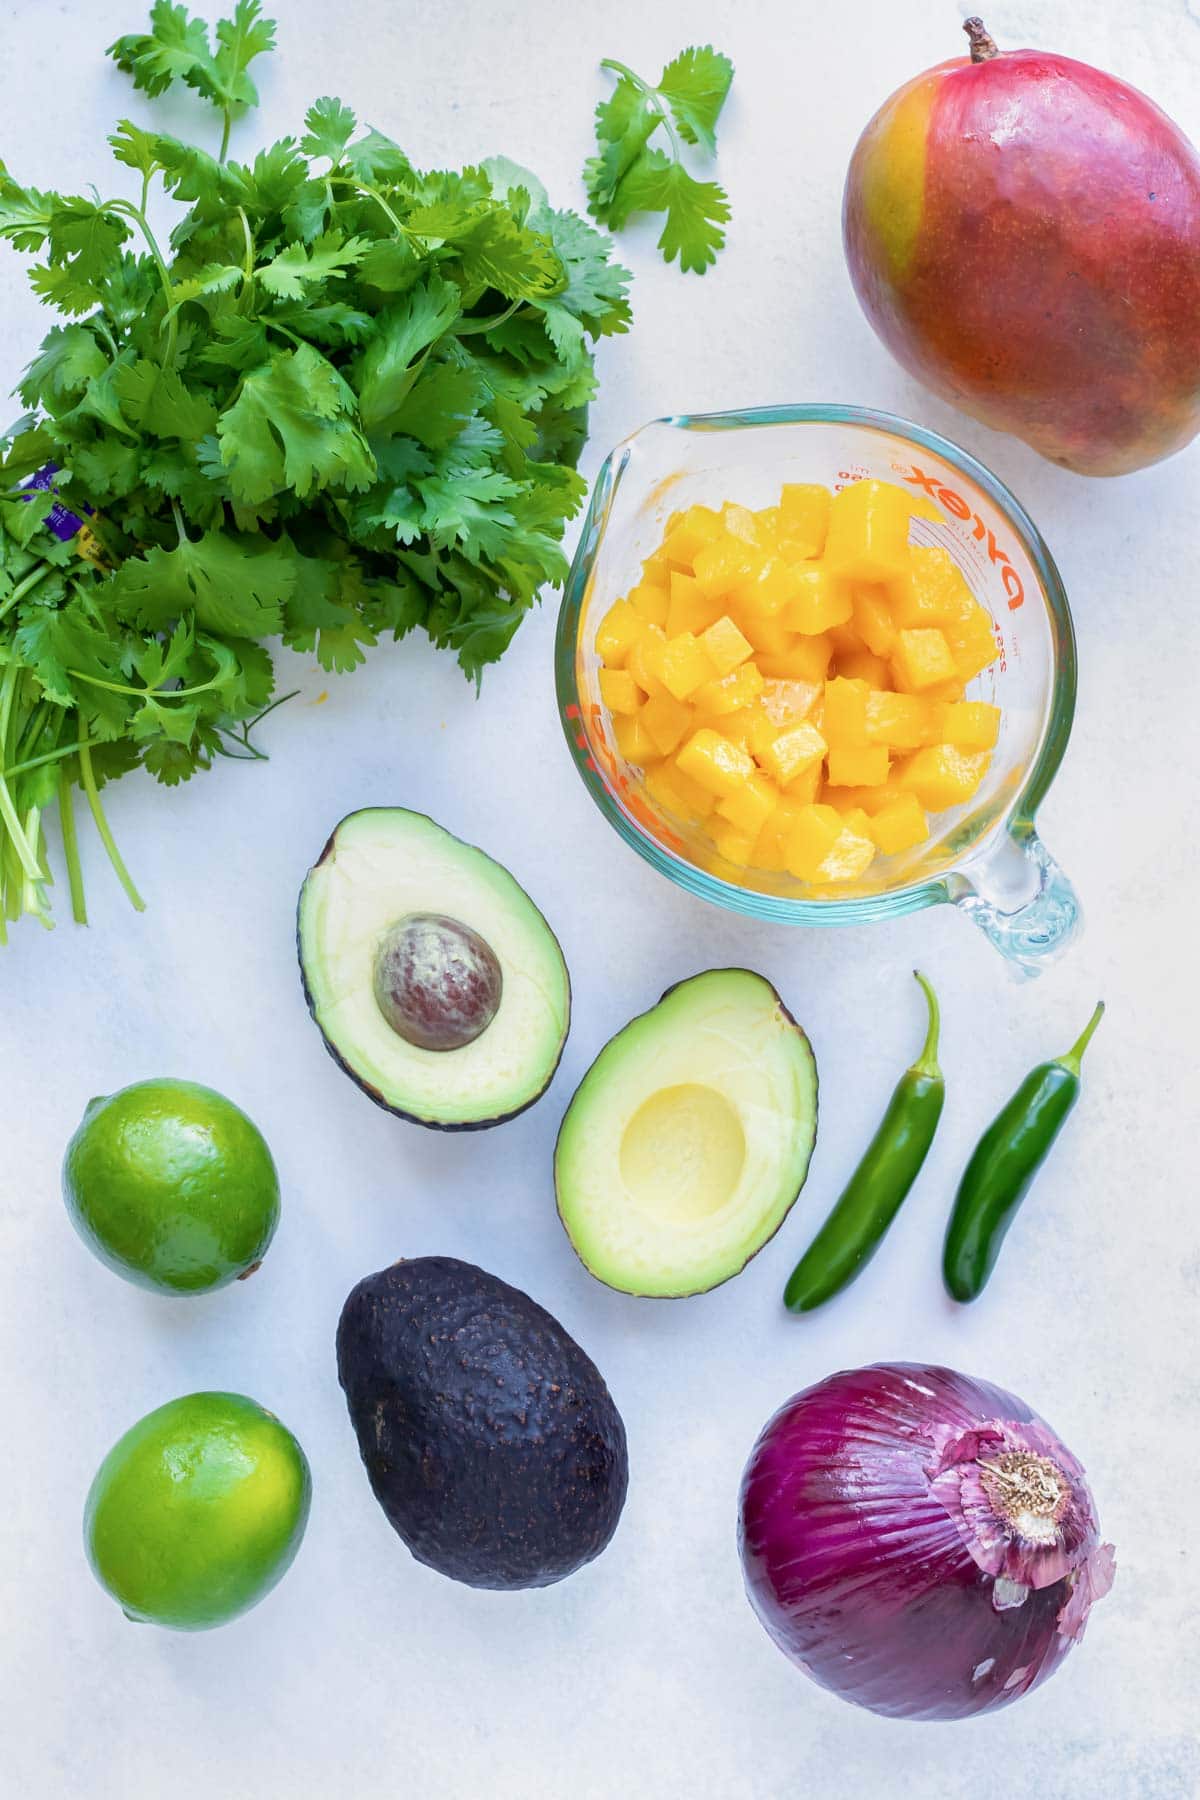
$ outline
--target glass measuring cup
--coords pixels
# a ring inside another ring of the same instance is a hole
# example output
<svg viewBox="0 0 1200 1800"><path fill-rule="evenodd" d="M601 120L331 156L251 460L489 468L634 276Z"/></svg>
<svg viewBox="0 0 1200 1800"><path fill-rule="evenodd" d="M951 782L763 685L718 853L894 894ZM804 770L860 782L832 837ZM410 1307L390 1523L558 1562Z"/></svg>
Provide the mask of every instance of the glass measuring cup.
<svg viewBox="0 0 1200 1800"><path fill-rule="evenodd" d="M813 405L670 418L650 423L616 447L598 476L561 607L556 642L556 683L560 716L579 771L596 804L625 841L678 885L717 904L769 921L818 926L871 922L951 901L968 915L1022 974L1033 975L1067 946L1081 924L1078 897L1036 834L1035 815L1064 754L1077 695L1075 641L1066 595L1050 553L1029 516L998 479L960 448L912 423L863 409ZM702 826L674 817L647 795L638 772L621 758L599 692L595 631L608 606L638 581L641 562L658 547L669 514L694 502L716 507L731 499L755 509L775 504L783 482L817 482L836 488L863 476L898 483L931 505L938 518L913 520L912 542L947 548L993 621L999 656L968 688L968 697L992 701L1001 708L1000 736L988 774L969 803L931 818L931 838L911 851L875 861L858 881L818 893L789 875L735 867L720 857Z"/></svg>

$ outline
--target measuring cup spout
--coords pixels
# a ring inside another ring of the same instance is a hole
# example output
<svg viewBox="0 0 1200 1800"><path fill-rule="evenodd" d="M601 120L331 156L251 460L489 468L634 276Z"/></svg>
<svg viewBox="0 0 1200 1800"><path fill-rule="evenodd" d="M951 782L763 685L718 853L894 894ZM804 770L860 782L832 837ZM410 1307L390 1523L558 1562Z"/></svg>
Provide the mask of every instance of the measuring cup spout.
<svg viewBox="0 0 1200 1800"><path fill-rule="evenodd" d="M969 870L958 872L948 884L949 898L981 928L1021 978L1034 977L1066 950L1082 929L1082 907L1072 886L1030 825L1004 835L990 852Z"/></svg>

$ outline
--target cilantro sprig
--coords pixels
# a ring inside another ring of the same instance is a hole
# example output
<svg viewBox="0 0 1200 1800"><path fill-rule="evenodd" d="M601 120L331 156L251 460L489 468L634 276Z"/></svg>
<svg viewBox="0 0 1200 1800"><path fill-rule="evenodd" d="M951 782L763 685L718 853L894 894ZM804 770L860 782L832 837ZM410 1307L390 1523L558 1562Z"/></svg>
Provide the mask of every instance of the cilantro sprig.
<svg viewBox="0 0 1200 1800"><path fill-rule="evenodd" d="M0 437L0 934L22 912L51 923L45 816L57 806L74 917L86 919L74 808L80 792L122 884L140 906L100 803L103 784L140 765L169 787L227 756L260 756L249 731L277 701L269 641L277 638L334 672L353 669L379 639L422 629L475 679L502 653L542 586L565 578L561 538L585 491L575 467L595 386L594 344L628 325L627 273L610 259L610 242L575 214L555 209L536 178L501 158L457 171L419 172L397 145L331 96L312 104L299 137L285 137L245 162L228 159L231 126L257 99L248 69L275 39L257 0L241 0L213 34L183 6L155 0L147 33L118 39L110 54L152 96L182 82L215 108L222 130L217 154L125 119L108 141L130 193L67 195L21 184L0 161L0 237L33 258L32 287L58 315L18 386L26 413ZM158 186L179 208L167 239L151 228L147 200ZM75 536L55 536L64 508L86 524Z"/></svg>
<svg viewBox="0 0 1200 1800"><path fill-rule="evenodd" d="M678 256L682 270L704 274L723 246L730 209L726 192L718 183L693 177L682 160L682 145L699 146L712 156L716 149L716 125L735 72L729 59L709 46L688 48L666 65L656 87L649 84L623 63L605 58L600 67L619 76L614 91L596 108L596 132L600 152L586 163L584 174L591 216L611 230L620 230L636 212L664 212L666 216L658 246L668 264ZM669 141L670 153L650 141L661 128Z"/></svg>

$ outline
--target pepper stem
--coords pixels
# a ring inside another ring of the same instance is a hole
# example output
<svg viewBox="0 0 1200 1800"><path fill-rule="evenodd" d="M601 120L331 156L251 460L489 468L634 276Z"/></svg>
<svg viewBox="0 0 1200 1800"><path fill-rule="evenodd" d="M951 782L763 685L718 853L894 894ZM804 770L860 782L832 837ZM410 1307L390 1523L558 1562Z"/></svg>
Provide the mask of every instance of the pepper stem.
<svg viewBox="0 0 1200 1800"><path fill-rule="evenodd" d="M1077 1077L1080 1073L1081 1059L1105 1012L1105 1002L1099 1001L1087 1025L1077 1041L1066 1054L1057 1059L1059 1063Z"/></svg>
<svg viewBox="0 0 1200 1800"><path fill-rule="evenodd" d="M941 1077L938 1055L940 1024L940 1009L936 994L927 977L920 970L913 970L914 977L924 992L928 1007L928 1024L926 1038L919 1058L912 1066L913 1073L936 1079Z"/></svg>
<svg viewBox="0 0 1200 1800"><path fill-rule="evenodd" d="M982 19L977 16L967 17L963 24L963 29L969 38L972 63L976 64L995 58L999 53L998 47L984 26Z"/></svg>

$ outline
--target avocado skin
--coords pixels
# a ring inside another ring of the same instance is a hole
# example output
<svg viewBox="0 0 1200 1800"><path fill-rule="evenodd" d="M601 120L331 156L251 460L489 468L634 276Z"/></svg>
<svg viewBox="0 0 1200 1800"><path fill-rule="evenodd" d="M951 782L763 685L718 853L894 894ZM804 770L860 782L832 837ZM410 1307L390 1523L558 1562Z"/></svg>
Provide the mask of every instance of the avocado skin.
<svg viewBox="0 0 1200 1800"><path fill-rule="evenodd" d="M557 1073L567 1043L572 997L569 970L567 974L568 1025L553 1063L547 1071L543 1085L518 1107L496 1116L473 1120L450 1122L435 1120L403 1109L389 1102L375 1085L367 1081L341 1053L326 1034L318 1016L306 969L301 920L305 879L297 904L295 938L305 1004L327 1052L338 1067L374 1103L392 1116L427 1129L449 1133L482 1131L510 1122L532 1107L543 1097ZM344 816L328 837L309 874L320 867L334 850L341 827L361 812L391 810L387 808L362 808ZM530 899L557 944L557 939L536 904ZM428 815L418 815L436 824Z"/></svg>
<svg viewBox="0 0 1200 1800"><path fill-rule="evenodd" d="M338 1373L371 1486L389 1521L418 1561L459 1582L485 1589L515 1589L551 1585L574 1572L605 1549L618 1524L628 1484L627 1441L622 1419L596 1366L553 1316L522 1292L472 1264L446 1257L426 1257L399 1262L359 1282L345 1302L337 1332Z"/></svg>

